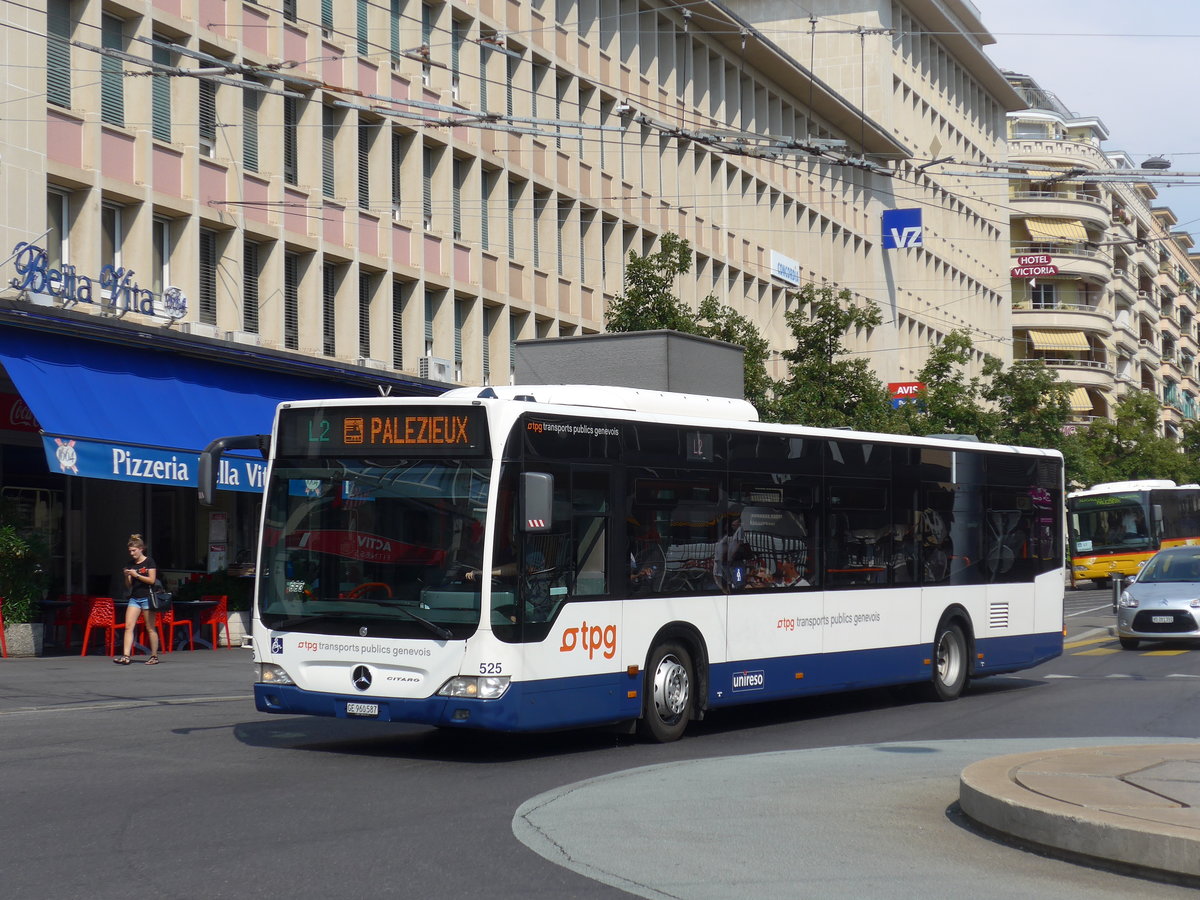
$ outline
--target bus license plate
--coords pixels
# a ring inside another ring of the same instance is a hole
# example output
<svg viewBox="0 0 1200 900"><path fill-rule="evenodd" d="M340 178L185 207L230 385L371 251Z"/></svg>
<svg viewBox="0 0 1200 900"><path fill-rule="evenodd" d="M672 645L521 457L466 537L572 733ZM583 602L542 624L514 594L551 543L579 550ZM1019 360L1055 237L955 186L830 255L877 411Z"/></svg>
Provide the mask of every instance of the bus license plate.
<svg viewBox="0 0 1200 900"><path fill-rule="evenodd" d="M379 713L379 704L365 703L348 702L346 708L347 714L351 716L377 717Z"/></svg>
<svg viewBox="0 0 1200 900"><path fill-rule="evenodd" d="M1156 624L1170 624L1174 622L1174 616L1163 616L1159 615L1157 616L1152 616L1152 622Z"/></svg>

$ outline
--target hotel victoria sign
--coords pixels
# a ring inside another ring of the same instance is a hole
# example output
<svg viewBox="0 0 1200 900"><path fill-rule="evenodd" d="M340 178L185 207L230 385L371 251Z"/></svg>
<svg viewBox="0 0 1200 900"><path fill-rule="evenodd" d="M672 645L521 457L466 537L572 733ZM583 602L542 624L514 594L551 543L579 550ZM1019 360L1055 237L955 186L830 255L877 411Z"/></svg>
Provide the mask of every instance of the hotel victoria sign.
<svg viewBox="0 0 1200 900"><path fill-rule="evenodd" d="M98 278L78 274L73 265L63 265L60 269L50 268L48 253L42 248L28 242L18 242L11 255L17 276L10 280L9 285L22 293L56 298L65 309L78 304L100 303L103 314L119 317L129 312L165 318L175 322L187 314L187 299L177 287L168 287L160 296L133 281L134 270L107 265L101 271Z"/></svg>

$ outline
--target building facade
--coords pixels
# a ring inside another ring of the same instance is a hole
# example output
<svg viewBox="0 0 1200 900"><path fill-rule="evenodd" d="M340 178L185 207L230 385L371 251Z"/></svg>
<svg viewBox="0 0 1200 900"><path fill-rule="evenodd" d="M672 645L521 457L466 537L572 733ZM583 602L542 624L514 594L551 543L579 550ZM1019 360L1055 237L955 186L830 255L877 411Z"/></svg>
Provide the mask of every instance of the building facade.
<svg viewBox="0 0 1200 900"><path fill-rule="evenodd" d="M1 133L0 247L5 248L0 329L80 342L94 372L155 354L205 363L189 383L239 390L260 371L278 375L274 399L322 389L432 392L447 384L508 383L517 340L599 333L607 304L621 292L627 255L650 253L666 231L688 238L696 256L677 293L693 305L710 294L753 321L777 352L789 345L784 316L802 283L826 284L881 305L885 323L851 340L887 381L912 377L934 342L954 328L970 329L982 351L1009 358L1008 219L972 180L942 173L947 159L985 166L1004 159L1005 115L1021 101L981 50L990 39L969 2L819 3L811 42L795 37L811 27L792 5L625 0L432 2L186 0L49 0L43 11L9 4L0 14L8 78L1 98L14 126ZM30 406L33 432L0 432L21 460L2 471L4 488L50 490L66 543L92 560L108 556L87 537L96 530L47 439L136 442L194 454L195 434L79 433L78 412L55 414L34 392L20 338L0 349L9 379L0 389ZM96 468L86 478L94 509L129 508L116 531L157 530L155 506L173 509L170 532L192 535L169 554L182 572L209 557L211 529L178 486L119 483ZM922 228L885 250L884 212L920 209ZM157 377L140 372L144 403L175 413L181 404L156 394ZM62 587L101 580L77 552ZM48 370L76 351L46 339L41 361Z"/></svg>
<svg viewBox="0 0 1200 900"><path fill-rule="evenodd" d="M1015 174L1010 182L1014 356L1044 360L1073 388L1072 407L1077 425L1112 416L1117 403L1130 389L1152 392L1161 403L1163 434L1179 438L1183 421L1198 416L1196 285L1200 275L1191 256L1192 238L1178 229L1172 210L1155 205L1154 168L1140 168L1127 155L1102 148L1109 135L1099 118L1076 115L1029 76L1010 74L1010 80L1027 101L1027 108L1009 115L1009 148Z"/></svg>

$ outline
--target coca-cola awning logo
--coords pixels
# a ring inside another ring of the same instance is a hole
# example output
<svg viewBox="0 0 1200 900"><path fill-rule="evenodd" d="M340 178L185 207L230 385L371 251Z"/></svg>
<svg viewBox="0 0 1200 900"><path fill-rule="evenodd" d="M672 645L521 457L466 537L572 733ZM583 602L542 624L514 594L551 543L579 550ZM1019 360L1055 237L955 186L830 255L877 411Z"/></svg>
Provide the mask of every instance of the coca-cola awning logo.
<svg viewBox="0 0 1200 900"><path fill-rule="evenodd" d="M31 410L21 397L15 394L0 394L0 427L7 430L37 432L40 428Z"/></svg>

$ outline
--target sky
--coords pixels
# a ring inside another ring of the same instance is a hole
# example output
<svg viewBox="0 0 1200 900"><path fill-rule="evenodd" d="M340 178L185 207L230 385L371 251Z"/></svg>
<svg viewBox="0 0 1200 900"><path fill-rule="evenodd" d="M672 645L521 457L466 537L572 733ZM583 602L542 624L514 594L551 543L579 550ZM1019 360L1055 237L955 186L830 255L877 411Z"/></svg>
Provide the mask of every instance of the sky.
<svg viewBox="0 0 1200 900"><path fill-rule="evenodd" d="M1099 117L1111 136L1102 149L1126 151L1136 164L1151 156L1165 156L1172 162L1171 173L1200 173L1200 111L1194 101L1196 79L1200 66L1200 2L1187 0L972 0L995 43L984 48L998 67L1029 75L1076 114ZM1200 176L1173 187L1156 184L1159 195L1154 205L1171 207L1179 221L1177 228L1190 232L1200 245Z"/></svg>

